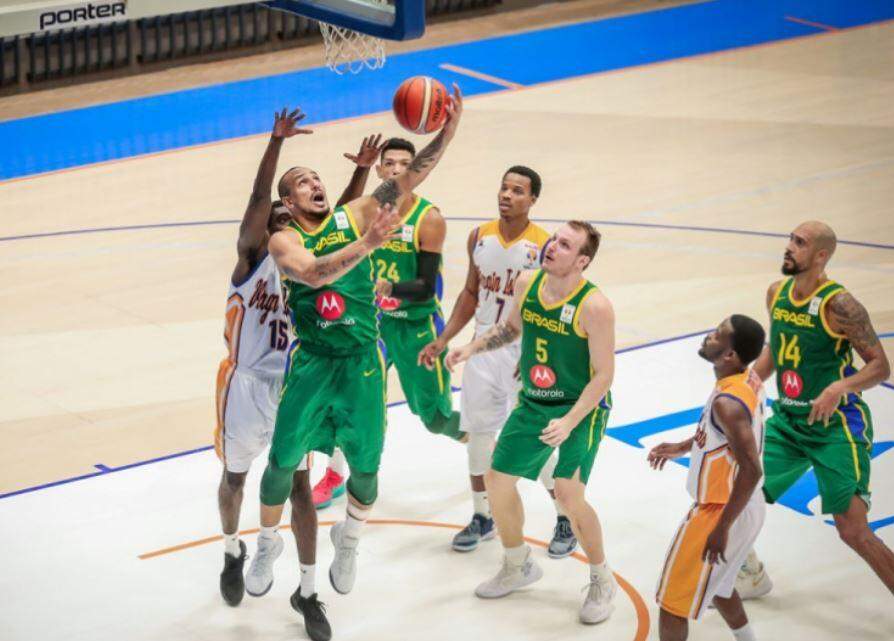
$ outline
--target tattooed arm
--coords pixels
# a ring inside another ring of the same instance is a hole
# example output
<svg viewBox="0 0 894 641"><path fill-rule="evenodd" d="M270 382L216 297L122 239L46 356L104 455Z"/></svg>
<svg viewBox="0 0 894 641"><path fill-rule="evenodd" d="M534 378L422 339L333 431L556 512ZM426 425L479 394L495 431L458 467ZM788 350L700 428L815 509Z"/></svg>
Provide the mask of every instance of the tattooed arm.
<svg viewBox="0 0 894 641"><path fill-rule="evenodd" d="M355 266L373 250L396 236L392 231L399 222L399 215L387 205L378 209L376 217L363 236L350 244L330 254L318 257L304 247L301 237L296 231L289 229L274 233L269 242L269 250L280 270L290 279L301 282L313 288L320 288L335 281Z"/></svg>
<svg viewBox="0 0 894 641"><path fill-rule="evenodd" d="M762 381L766 381L771 376L775 369L775 364L769 344L766 344L758 358L755 362L752 369L759 376ZM768 312L772 314L772 305L778 291L781 286L783 281L779 280L769 286L766 296L766 305Z"/></svg>
<svg viewBox="0 0 894 641"><path fill-rule="evenodd" d="M391 204L396 210L400 208L401 200L407 196L425 180L440 160L446 148L455 135L462 112L462 95L458 86L454 84L454 93L448 100L446 107L447 116L444 126L431 142L418 153L406 171L399 176L385 181L375 189L371 197L363 197L351 203L350 207L357 215L359 225L364 228L366 218L372 215L379 205Z"/></svg>
<svg viewBox="0 0 894 641"><path fill-rule="evenodd" d="M512 307L505 321L497 324L465 346L449 351L445 360L445 364L450 371L454 370L455 366L476 354L497 349L511 343L521 335L521 299L535 273L528 271L520 274L516 280Z"/></svg>
<svg viewBox="0 0 894 641"><path fill-rule="evenodd" d="M865 362L864 366L854 374L831 384L814 400L808 421L821 420L826 424L844 396L871 388L886 380L890 375L891 371L889 362L883 347L877 336L865 307L847 291L843 291L830 299L825 307L825 320L832 331L846 336L856 351Z"/></svg>

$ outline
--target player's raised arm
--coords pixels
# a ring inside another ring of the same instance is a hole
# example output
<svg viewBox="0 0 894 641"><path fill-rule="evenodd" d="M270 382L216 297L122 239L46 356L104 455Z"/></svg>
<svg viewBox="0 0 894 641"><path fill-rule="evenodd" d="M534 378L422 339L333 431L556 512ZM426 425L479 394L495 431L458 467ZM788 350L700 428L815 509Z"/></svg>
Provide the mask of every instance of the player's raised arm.
<svg viewBox="0 0 894 641"><path fill-rule="evenodd" d="M343 155L356 165L350 181L336 204L336 208L361 197L365 188L371 167L378 157L383 145L381 133L364 138L357 154L346 153Z"/></svg>
<svg viewBox="0 0 894 641"><path fill-rule="evenodd" d="M474 264L473 255L478 233L477 227L470 234L467 241L467 251L469 259L467 274L464 287L457 298L449 319L443 331L439 337L424 347L419 353L418 362L429 368L434 367L434 361L446 348L450 340L460 332L474 316L478 301L479 283L479 273Z"/></svg>
<svg viewBox="0 0 894 641"><path fill-rule="evenodd" d="M590 363L593 375L568 413L559 419L552 420L540 435L540 440L549 445L556 447L567 439L571 431L593 411L608 392L613 381L615 366L615 318L613 308L609 300L600 292L596 292L585 300L581 314L581 325L587 335Z"/></svg>
<svg viewBox="0 0 894 641"><path fill-rule="evenodd" d="M521 335L522 328L521 313L521 299L535 273L528 271L520 274L517 279L515 285L512 305L509 313L504 321L496 324L483 334L465 346L450 351L445 360L446 367L452 372L458 364L467 360L473 355L497 349L513 342Z"/></svg>
<svg viewBox="0 0 894 641"><path fill-rule="evenodd" d="M831 384L814 400L807 423L817 420L827 422L833 413L837 409L842 398L849 394L860 392L875 386L888 378L891 372L890 365L882 344L875 331L865 307L849 292L843 291L830 298L825 308L826 317L829 325L833 331L846 337L866 364L855 373Z"/></svg>
<svg viewBox="0 0 894 641"><path fill-rule="evenodd" d="M356 215L362 229L364 226L366 217L372 215L378 205L390 204L397 210L400 206L400 200L406 197L425 180L440 160L446 148L455 135L462 113L462 95L458 85L453 84L454 92L446 106L446 122L434 139L416 155L408 169L397 177L388 179L376 188L371 196L365 196L350 203L350 208Z"/></svg>
<svg viewBox="0 0 894 641"><path fill-rule="evenodd" d="M738 468L728 502L724 506L719 522L707 539L702 558L712 565L721 561L726 562L725 552L730 528L747 504L757 487L762 475L760 459L752 427L752 417L743 404L736 399L721 395L714 402L712 408L714 417L722 429Z"/></svg>
<svg viewBox="0 0 894 641"><path fill-rule="evenodd" d="M290 279L302 282L313 288L318 288L333 282L349 271L372 251L389 240L400 236L394 231L399 222L399 214L388 205L380 207L362 237L333 253L323 256L315 256L305 248L298 234L288 229L275 233L269 241L269 250L280 270Z"/></svg>
<svg viewBox="0 0 894 641"><path fill-rule="evenodd" d="M765 344L762 352L752 367L753 371L759 376L762 381L766 381L771 376L775 369L775 365L769 344ZM766 299L766 305L769 313L772 314L772 310L773 302L779 289L782 285L783 281L779 280L770 285L767 292Z"/></svg>
<svg viewBox="0 0 894 641"><path fill-rule="evenodd" d="M240 259L249 259L264 246L272 202L271 197L272 185L283 140L299 134L312 134L312 130L296 126L305 116L298 107L289 113L284 107L281 112L274 114L274 123L270 139L261 160L255 179L249 201L240 226L237 248Z"/></svg>

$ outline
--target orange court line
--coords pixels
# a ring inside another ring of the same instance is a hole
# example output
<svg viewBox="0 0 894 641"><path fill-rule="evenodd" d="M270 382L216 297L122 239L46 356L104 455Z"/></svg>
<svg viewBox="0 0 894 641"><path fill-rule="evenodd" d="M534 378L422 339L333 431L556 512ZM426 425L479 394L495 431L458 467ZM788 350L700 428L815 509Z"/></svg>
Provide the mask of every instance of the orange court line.
<svg viewBox="0 0 894 641"><path fill-rule="evenodd" d="M791 16L785 16L785 20L792 22L801 24L821 29L827 31L839 31L839 28L821 23L811 21Z"/></svg>
<svg viewBox="0 0 894 641"><path fill-rule="evenodd" d="M832 30L827 30L780 40L775 40L683 57L645 63L552 80L518 87L515 91L529 90L572 82L601 75L615 74L632 70L708 58L743 51L786 44L801 40L885 25L894 22L894 18ZM252 134L152 152L139 155L102 161L1 180L0 186L12 183L40 178L112 164L137 160L210 147L237 141L270 136L269 131L256 134ZM385 114L387 110L318 123L310 126L318 127L342 124ZM490 97L490 92L464 98L466 101ZM100 106L107 103L98 103L87 107ZM148 97L155 94L147 94L140 97Z"/></svg>
<svg viewBox="0 0 894 641"><path fill-rule="evenodd" d="M646 641L650 628L650 616L644 600L635 587L617 573L613 572L615 578L630 600L634 608L637 620L637 627L633 641ZM366 522L371 525L394 525L430 527L460 530L465 526L450 523L397 519L370 519ZM140 560L145 560L204 545L222 540L222 535L217 535L138 555ZM543 541L529 537L524 537L527 543L546 549L549 545ZM577 552L570 556L586 564L589 560L581 553ZM239 531L240 536L259 532L258 527ZM319 526L332 526L336 521L319 521ZM279 526L279 530L291 528L289 524Z"/></svg>
<svg viewBox="0 0 894 641"><path fill-rule="evenodd" d="M443 63L438 66L442 69L452 71L456 73L478 79L511 89L518 89L524 87L524 85L470 69L447 63Z"/></svg>

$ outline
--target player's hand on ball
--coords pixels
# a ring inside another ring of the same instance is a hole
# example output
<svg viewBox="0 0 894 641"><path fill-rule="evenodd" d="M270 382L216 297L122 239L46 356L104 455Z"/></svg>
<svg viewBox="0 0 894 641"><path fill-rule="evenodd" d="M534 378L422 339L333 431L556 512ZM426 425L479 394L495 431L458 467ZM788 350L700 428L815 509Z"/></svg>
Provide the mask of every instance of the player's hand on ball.
<svg viewBox="0 0 894 641"><path fill-rule="evenodd" d="M313 130L305 128L298 128L296 124L306 117L299 107L287 114L287 108L283 108L281 112L274 114L274 126L272 132L272 137L277 138L288 138L298 134L312 134Z"/></svg>
<svg viewBox="0 0 894 641"><path fill-rule="evenodd" d="M542 442L553 447L557 447L567 439L571 432L574 426L569 424L565 418L551 420L541 434L539 438Z"/></svg>
<svg viewBox="0 0 894 641"><path fill-rule="evenodd" d="M434 369L435 361L446 348L446 343L439 338L424 346L420 351L417 358L417 364L425 367L430 370Z"/></svg>
<svg viewBox="0 0 894 641"><path fill-rule="evenodd" d="M448 136L452 136L456 132L463 109L463 99L461 91L457 84L453 82L453 92L446 106L446 120L443 129Z"/></svg>
<svg viewBox="0 0 894 641"><path fill-rule="evenodd" d="M726 563L727 561L724 556L728 538L728 528L722 524L718 524L708 536L703 553L703 560L712 565L722 562Z"/></svg>
<svg viewBox="0 0 894 641"><path fill-rule="evenodd" d="M400 222L400 217L395 207L388 203L378 207L377 211L363 237L364 242L370 250L380 247L390 240L395 239L400 237L400 233L397 229Z"/></svg>
<svg viewBox="0 0 894 641"><path fill-rule="evenodd" d="M358 167L369 168L375 163L379 156L380 150L385 143L381 141L382 135L381 133L374 136L369 136L363 139L360 149L357 154L344 153L345 157L355 163Z"/></svg>
<svg viewBox="0 0 894 641"><path fill-rule="evenodd" d="M667 461L677 458L683 455L686 451L681 447L681 443L661 443L650 450L647 459L652 469L662 470Z"/></svg>
<svg viewBox="0 0 894 641"><path fill-rule="evenodd" d="M471 350L469 345L468 345L449 351L444 363L450 372L453 372L456 366L461 363L466 361L471 355Z"/></svg>
<svg viewBox="0 0 894 641"><path fill-rule="evenodd" d="M390 297L392 292L393 287L393 283L391 281L384 279L377 279L375 287L375 292L377 297Z"/></svg>

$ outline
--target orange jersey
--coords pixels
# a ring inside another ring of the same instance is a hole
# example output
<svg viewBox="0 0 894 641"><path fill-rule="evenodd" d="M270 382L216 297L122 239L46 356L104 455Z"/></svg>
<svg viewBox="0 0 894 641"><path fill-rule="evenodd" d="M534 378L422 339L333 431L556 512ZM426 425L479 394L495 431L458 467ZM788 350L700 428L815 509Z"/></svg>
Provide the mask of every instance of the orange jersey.
<svg viewBox="0 0 894 641"><path fill-rule="evenodd" d="M711 394L701 416L692 449L687 485L687 489L696 504L727 504L738 467L729 449L729 445L721 426L716 422L713 411L713 405L716 399L725 397L732 398L741 403L751 416L753 432L759 454L763 451L765 395L759 376L749 371L719 380Z"/></svg>

